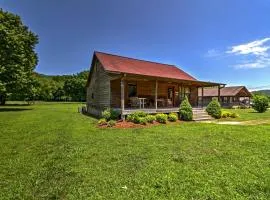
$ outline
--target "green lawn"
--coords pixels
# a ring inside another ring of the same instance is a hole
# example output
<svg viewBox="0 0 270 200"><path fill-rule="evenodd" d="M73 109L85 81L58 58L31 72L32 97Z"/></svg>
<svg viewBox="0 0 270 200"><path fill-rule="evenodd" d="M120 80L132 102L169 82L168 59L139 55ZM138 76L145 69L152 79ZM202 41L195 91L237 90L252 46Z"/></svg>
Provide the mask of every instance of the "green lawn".
<svg viewBox="0 0 270 200"><path fill-rule="evenodd" d="M112 128L106 129L96 128L96 119L77 113L78 104L64 104L49 103L30 106L10 106L0 107L0 199L270 199L270 125L242 126L194 123L181 123L177 125L163 125L146 128L121 130ZM269 114L262 115L255 113L248 113L248 109L239 112L247 112L246 119L250 116L257 118L263 116L270 119Z"/></svg>
<svg viewBox="0 0 270 200"><path fill-rule="evenodd" d="M239 118L233 119L232 118L222 119L223 120L240 121L257 120L266 120L270 120L270 110L269 109L264 113L257 113L255 110L251 109L223 109L223 110L231 112L234 112L239 114ZM270 123L270 121L269 121L269 125Z"/></svg>

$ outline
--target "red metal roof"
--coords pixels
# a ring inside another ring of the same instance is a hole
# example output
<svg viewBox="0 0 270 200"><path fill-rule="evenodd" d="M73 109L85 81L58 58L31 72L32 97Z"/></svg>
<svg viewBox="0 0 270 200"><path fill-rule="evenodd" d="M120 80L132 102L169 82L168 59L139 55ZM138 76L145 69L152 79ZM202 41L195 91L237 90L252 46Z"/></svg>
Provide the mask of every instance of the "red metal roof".
<svg viewBox="0 0 270 200"><path fill-rule="evenodd" d="M173 65L164 64L148 61L147 61L131 58L115 55L99 52L95 52L95 54L98 59L101 63L105 69L106 71L123 73L150 76L168 78L186 80L191 80L196 81L196 79L182 70L177 67Z"/></svg>

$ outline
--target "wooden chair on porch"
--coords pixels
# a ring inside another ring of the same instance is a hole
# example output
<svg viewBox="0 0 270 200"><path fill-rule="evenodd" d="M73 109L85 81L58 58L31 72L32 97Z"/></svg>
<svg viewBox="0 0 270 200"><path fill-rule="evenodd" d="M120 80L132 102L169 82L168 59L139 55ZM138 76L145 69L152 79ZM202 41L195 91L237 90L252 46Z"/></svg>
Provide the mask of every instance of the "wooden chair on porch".
<svg viewBox="0 0 270 200"><path fill-rule="evenodd" d="M138 97L130 97L129 100L129 104L131 108L136 108L140 106L140 102Z"/></svg>

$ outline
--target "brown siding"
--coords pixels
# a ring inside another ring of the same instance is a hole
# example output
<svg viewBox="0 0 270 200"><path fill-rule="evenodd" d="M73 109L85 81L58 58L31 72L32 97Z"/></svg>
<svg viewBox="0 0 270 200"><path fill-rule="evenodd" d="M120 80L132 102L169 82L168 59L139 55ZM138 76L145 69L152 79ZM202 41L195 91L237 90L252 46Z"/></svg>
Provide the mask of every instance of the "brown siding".
<svg viewBox="0 0 270 200"><path fill-rule="evenodd" d="M102 110L107 107L110 107L110 78L109 74L105 72L103 68L99 62L96 62L93 67L94 67L92 73L91 79L89 85L87 89L87 106L90 107L94 108L98 110ZM92 98L92 93L94 96L94 98Z"/></svg>
<svg viewBox="0 0 270 200"><path fill-rule="evenodd" d="M120 81L121 83L120 79L115 79L117 80L112 80L111 83L111 107L116 108L120 108L121 106L121 94Z"/></svg>

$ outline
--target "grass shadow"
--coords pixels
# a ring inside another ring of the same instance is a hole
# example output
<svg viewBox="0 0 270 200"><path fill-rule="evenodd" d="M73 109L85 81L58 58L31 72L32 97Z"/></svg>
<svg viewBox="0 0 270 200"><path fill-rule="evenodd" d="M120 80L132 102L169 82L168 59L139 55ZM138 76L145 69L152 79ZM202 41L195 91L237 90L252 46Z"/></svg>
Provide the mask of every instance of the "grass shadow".
<svg viewBox="0 0 270 200"><path fill-rule="evenodd" d="M23 111L32 110L32 108L12 108L4 107L0 107L0 112L14 112Z"/></svg>
<svg viewBox="0 0 270 200"><path fill-rule="evenodd" d="M33 104L7 104L3 106L23 106L21 107L27 106L25 107L30 106Z"/></svg>

